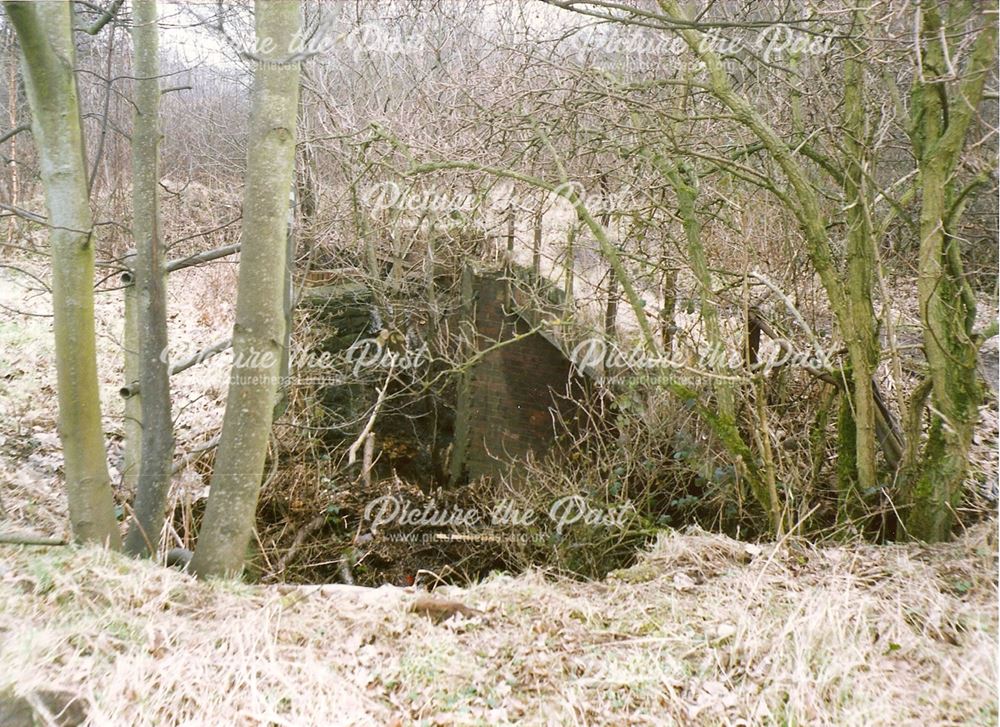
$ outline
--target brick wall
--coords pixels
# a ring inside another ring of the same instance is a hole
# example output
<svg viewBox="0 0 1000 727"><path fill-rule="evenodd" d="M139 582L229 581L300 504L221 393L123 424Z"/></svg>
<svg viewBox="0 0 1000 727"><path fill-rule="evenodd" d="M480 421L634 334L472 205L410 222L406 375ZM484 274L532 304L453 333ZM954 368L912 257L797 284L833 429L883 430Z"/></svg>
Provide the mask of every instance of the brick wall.
<svg viewBox="0 0 1000 727"><path fill-rule="evenodd" d="M484 475L493 475L507 468L511 460L521 459L531 450L540 455L551 446L557 433L553 425L553 410L561 410L567 420L571 420L576 407L564 399L568 385L579 390L580 383L572 373L570 364L559 349L538 333L526 335L531 329L528 323L510 309L508 285L500 273L487 273L474 277L471 287L471 312L479 338L477 347L482 351L498 341L511 342L488 353L472 367L461 390L456 429L456 445L453 455L459 458L452 470L453 479L477 478ZM520 340L510 341L518 335L525 335Z"/></svg>

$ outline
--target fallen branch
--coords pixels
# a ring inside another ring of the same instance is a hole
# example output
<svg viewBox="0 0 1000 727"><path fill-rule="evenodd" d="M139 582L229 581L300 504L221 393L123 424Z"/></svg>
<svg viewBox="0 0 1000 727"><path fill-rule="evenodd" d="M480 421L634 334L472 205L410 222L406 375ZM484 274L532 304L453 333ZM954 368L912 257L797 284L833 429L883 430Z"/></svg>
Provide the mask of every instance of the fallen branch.
<svg viewBox="0 0 1000 727"><path fill-rule="evenodd" d="M68 544L68 540L27 532L0 532L0 544L39 546L64 546Z"/></svg>
<svg viewBox="0 0 1000 727"><path fill-rule="evenodd" d="M169 273L173 272L204 263L213 261L240 252L241 246L240 242L230 245L218 248L168 262L165 269Z"/></svg>
<svg viewBox="0 0 1000 727"><path fill-rule="evenodd" d="M181 361L170 367L169 372L171 376L178 374L230 348L233 339L229 338L217 342L197 352L188 358ZM140 392L140 387L138 381L119 388L119 393L122 398L129 398L136 395Z"/></svg>

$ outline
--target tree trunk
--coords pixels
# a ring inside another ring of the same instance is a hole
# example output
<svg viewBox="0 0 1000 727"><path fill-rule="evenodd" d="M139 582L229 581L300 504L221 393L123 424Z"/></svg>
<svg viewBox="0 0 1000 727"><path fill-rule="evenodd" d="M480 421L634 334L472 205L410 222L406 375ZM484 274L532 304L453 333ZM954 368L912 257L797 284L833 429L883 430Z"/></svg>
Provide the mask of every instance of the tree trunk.
<svg viewBox="0 0 1000 727"><path fill-rule="evenodd" d="M572 320L575 314L575 304L574 299L576 242L576 238L581 228L579 221L574 219L567 232L565 252L563 278L565 314L568 320Z"/></svg>
<svg viewBox="0 0 1000 727"><path fill-rule="evenodd" d="M877 488L876 450L876 413L872 377L878 364L879 346L871 294L874 282L875 246L870 214L870 197L865 179L865 170L868 164L865 147L866 129L864 100L865 72L860 59L864 49L857 43L845 63L843 116L845 156L843 183L847 228L846 299L847 317L842 326L851 363L851 410L843 412L853 417L851 437L854 443L855 470L841 488L839 512L842 520L862 516L862 497ZM863 22L863 9L857 9L855 15L859 27Z"/></svg>
<svg viewBox="0 0 1000 727"><path fill-rule="evenodd" d="M172 426L167 339L165 255L161 236L158 197L159 173L159 112L160 94L156 0L132 0L135 85L133 141L133 234L136 248L135 265L135 292L139 346L139 380L141 396L141 456L134 508L135 516L125 541L126 551L134 555L150 555L157 551L170 484L174 444Z"/></svg>
<svg viewBox="0 0 1000 727"><path fill-rule="evenodd" d="M123 286L124 309L122 339L124 363L124 385L120 392L124 396L123 453L122 484L127 498L134 498L138 488L141 457L142 430L141 389L139 383L140 358L139 346L138 302L135 281L135 253L134 249L127 252L122 261L127 270L121 274L120 279Z"/></svg>
<svg viewBox="0 0 1000 727"><path fill-rule="evenodd" d="M209 501L191 567L199 577L240 575L252 532L276 396L281 345L284 339L283 274L287 229L288 192L294 180L295 138L300 69L298 62L288 62L288 53L301 22L300 2L255 1L256 37L270 39L263 59L257 62L253 89L244 206L243 240L233 341L234 360L223 428L212 478Z"/></svg>
<svg viewBox="0 0 1000 727"><path fill-rule="evenodd" d="M513 204L509 204L506 212L507 218L507 232L506 259L508 263L512 262L514 257L515 235L515 212Z"/></svg>
<svg viewBox="0 0 1000 727"><path fill-rule="evenodd" d="M59 431L64 453L64 467L74 539L83 542L99 542L117 548L121 542L115 515L102 428L96 359L93 286L95 232L89 206L82 126L75 73L75 48L72 36L72 5L64 2L7 2L3 3L18 36L22 54L22 70L33 118L32 125L46 197L52 251L54 327L59 409Z"/></svg>
<svg viewBox="0 0 1000 727"><path fill-rule="evenodd" d="M706 338L713 353L723 354L726 350L715 305L713 283L701 235L701 227L695 206L698 192L693 170L685 165L678 165L663 155L655 154L654 161L676 194L678 212L685 234L688 262L698 284L700 308L700 315L705 327ZM720 413L731 424L735 424L735 401L731 383L720 379L713 382Z"/></svg>
<svg viewBox="0 0 1000 727"><path fill-rule="evenodd" d="M295 218L295 207L297 203L297 196L294 186L289 195L289 210L285 248L282 265L282 293L284 324L284 334L280 350L279 373L279 380L275 406L272 415L272 422L280 418L287 411L291 369L291 341L295 303L293 285L293 269L296 258L296 239L294 234ZM304 226L310 223L303 219Z"/></svg>
<svg viewBox="0 0 1000 727"><path fill-rule="evenodd" d="M861 417L854 439L861 451L858 458L859 487L875 487L874 424L875 412L870 375L873 368L870 343L874 334L874 321L871 313L870 290L864 291L865 277L870 278L871 262L863 246L871 243L872 237L857 236L854 240L856 248L851 254L861 253L863 257L849 266L847 285L837 269L826 226L827 222L816 190L796 158L796 154L748 101L734 90L719 55L709 45L702 42L702 33L692 28L677 30L688 46L704 64L708 79L707 87L711 94L730 110L738 121L754 134L780 168L788 182L790 194L786 203L795 216L805 239L810 260L821 281L848 348L851 363L854 398L862 407L855 406L855 416ZM671 18L687 22L688 18L677 0L658 0L659 7ZM853 99L848 95L844 101L853 100L857 110L862 110L860 89Z"/></svg>
<svg viewBox="0 0 1000 727"><path fill-rule="evenodd" d="M687 261L698 284L701 318L704 324L706 336L713 358L726 361L726 349L715 306L713 284L701 236L701 229L696 210L697 190L694 170L676 163L663 154L654 153L651 160L676 193L678 214L685 232ZM749 449L736 422L735 394L731 382L720 378L712 381L717 413L709 422L720 441L735 458L737 462L744 462ZM763 479L753 467L745 467L744 475L756 500L768 514L774 533L782 531L781 508L773 482L773 473L766 465ZM770 444L760 439L761 454L769 450ZM758 415L763 418L765 414L758 406ZM765 456L765 465L773 460Z"/></svg>
<svg viewBox="0 0 1000 727"><path fill-rule="evenodd" d="M945 23L936 2L921 5L922 67L914 84L911 138L920 171L921 204L918 290L924 342L931 384L932 420L921 463L907 485L910 508L905 522L909 535L925 541L940 541L949 538L968 465L968 454L978 415L978 406L982 396L976 373L978 337L974 332L975 301L964 274L957 240L949 232L956 227L960 210L954 207L957 183L955 175L968 128L978 108L989 69L996 65L997 26L993 16L986 14L954 98L948 99L947 76L954 61L947 58L943 38L966 26L970 9L968 2L945 6L954 15Z"/></svg>
<svg viewBox="0 0 1000 727"><path fill-rule="evenodd" d="M608 286L604 320L604 333L608 346L609 356L617 339L617 318L619 293L618 286L618 280L609 266L608 273ZM611 207L607 176L602 174L601 179L601 187L605 208L600 214L599 222L606 230L610 231Z"/></svg>
<svg viewBox="0 0 1000 727"><path fill-rule="evenodd" d="M545 198L542 197L534 217L533 224L532 265L532 270L537 279L541 274L541 257L544 205Z"/></svg>

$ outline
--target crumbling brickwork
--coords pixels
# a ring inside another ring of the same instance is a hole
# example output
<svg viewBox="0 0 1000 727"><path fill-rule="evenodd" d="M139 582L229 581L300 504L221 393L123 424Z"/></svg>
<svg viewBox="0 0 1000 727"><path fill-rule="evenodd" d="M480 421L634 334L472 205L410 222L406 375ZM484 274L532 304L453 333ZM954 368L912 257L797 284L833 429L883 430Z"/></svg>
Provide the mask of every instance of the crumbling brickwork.
<svg viewBox="0 0 1000 727"><path fill-rule="evenodd" d="M554 413L559 412L571 422L577 406L565 399L567 391L580 389L580 384L564 353L539 332L531 333L531 325L515 311L510 299L510 287L502 272L474 274L469 286L471 315L477 335L478 350L482 351L500 342L509 342L487 353L471 368L460 388L452 471L453 480L495 475L507 468L512 460L522 459L532 450L538 455L544 454L555 440Z"/></svg>

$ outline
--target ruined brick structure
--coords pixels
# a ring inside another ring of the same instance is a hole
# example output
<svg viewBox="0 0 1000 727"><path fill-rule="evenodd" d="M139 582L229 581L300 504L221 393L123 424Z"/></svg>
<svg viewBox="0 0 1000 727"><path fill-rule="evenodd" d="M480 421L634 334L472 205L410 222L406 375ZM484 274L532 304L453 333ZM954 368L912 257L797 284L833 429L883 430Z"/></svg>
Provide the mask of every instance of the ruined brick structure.
<svg viewBox="0 0 1000 727"><path fill-rule="evenodd" d="M392 419L384 416L375 424L380 445L410 429L410 442L383 452L379 463L409 480L437 484L456 484L508 471L531 452L543 456L557 439L556 419L573 426L586 383L571 366L553 322L563 307L561 291L534 278L527 271L509 268L480 270L469 266L462 275L462 308L449 314L448 329L454 334L461 330L471 347L463 352L469 358L481 353L450 388L455 398L442 403L447 411L436 417L420 417L421 404L415 399L405 427L392 427ZM348 282L311 288L301 301L304 314L323 331L318 349L341 354L357 341L375 336L384 324L375 311L373 295L363 284ZM336 422L362 422L373 399L372 383L362 384L346 367L339 381L325 372L317 380L319 403L335 417L327 437L352 442L357 432L344 430ZM424 423L436 423L437 431L414 429ZM397 400L396 408L408 406L406 400Z"/></svg>
<svg viewBox="0 0 1000 727"><path fill-rule="evenodd" d="M509 342L485 353L468 371L459 387L451 468L452 482L497 475L531 452L542 456L554 442L557 430L553 423L557 411L565 422L572 424L578 413L578 405L568 398L579 399L586 384L572 368L559 342L537 319L537 306L520 301L509 271L468 272L464 284L467 300L465 313L476 331L476 349L483 352L501 342Z"/></svg>

